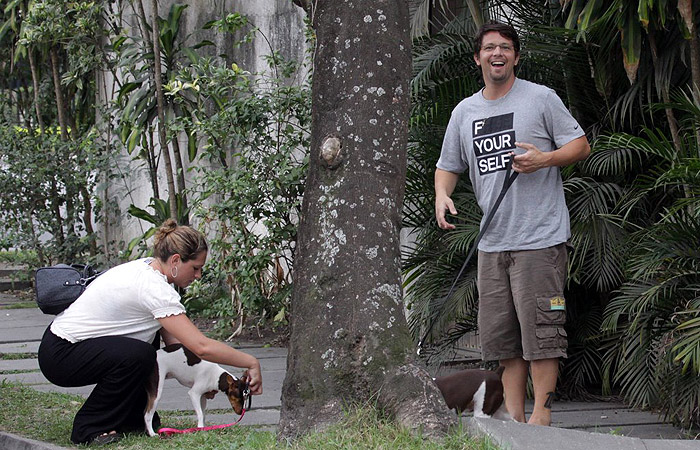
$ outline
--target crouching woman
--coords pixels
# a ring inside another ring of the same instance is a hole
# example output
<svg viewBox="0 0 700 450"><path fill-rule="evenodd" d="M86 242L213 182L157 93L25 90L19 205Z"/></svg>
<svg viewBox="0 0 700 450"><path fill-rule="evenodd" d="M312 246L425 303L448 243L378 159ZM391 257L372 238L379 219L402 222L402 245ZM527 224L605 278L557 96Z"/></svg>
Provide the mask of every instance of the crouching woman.
<svg viewBox="0 0 700 450"><path fill-rule="evenodd" d="M42 372L50 382L63 387L96 385L74 418L71 440L74 444L115 442L126 432L143 432L146 401L145 383L155 367L156 353L161 337L165 344L182 343L204 360L248 369L251 394L262 394L262 381L259 361L254 357L203 335L187 316L179 294L173 286L185 288L201 276L208 249L204 236L188 226L179 226L171 218L159 228L155 235L153 257L140 259L122 264L107 271L94 280L77 300L55 318L44 334L38 353L39 364Z"/></svg>

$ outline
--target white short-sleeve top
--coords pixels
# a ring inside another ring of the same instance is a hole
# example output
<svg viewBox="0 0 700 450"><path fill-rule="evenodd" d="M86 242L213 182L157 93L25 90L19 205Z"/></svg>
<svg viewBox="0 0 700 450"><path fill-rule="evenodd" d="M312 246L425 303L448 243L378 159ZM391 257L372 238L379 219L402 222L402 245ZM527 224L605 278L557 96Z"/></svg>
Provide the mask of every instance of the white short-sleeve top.
<svg viewBox="0 0 700 450"><path fill-rule="evenodd" d="M122 264L106 271L94 280L77 300L55 318L50 329L55 335L74 343L87 339L106 336L121 336L133 338L146 342L152 342L161 326L158 319L185 313L185 308L182 304L180 295L167 281L167 277L154 269L150 264L153 258L144 258Z"/></svg>

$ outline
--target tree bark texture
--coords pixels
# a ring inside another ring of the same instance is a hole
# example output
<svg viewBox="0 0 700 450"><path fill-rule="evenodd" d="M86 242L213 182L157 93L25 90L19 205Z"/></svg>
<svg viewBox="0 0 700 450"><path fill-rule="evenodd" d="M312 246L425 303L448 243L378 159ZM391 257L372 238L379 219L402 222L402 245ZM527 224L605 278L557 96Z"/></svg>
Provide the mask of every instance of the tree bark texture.
<svg viewBox="0 0 700 450"><path fill-rule="evenodd" d="M312 22L317 37L312 88L312 135L309 166L294 266L294 290L292 296L290 342L286 376L283 386L279 437L290 438L325 427L340 420L347 404L376 404L399 423L432 436L441 436L456 419L425 370L411 362L414 347L404 316L400 267L400 215L403 200L409 113L411 61L407 0L359 1L321 0L313 3Z"/></svg>

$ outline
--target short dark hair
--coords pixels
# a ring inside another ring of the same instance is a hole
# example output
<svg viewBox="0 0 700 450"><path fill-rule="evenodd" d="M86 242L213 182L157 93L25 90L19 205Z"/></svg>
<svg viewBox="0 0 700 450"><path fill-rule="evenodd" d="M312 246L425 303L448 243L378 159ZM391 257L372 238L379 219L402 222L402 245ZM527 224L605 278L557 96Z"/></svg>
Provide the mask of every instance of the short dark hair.
<svg viewBox="0 0 700 450"><path fill-rule="evenodd" d="M478 55L480 52L483 38L485 34L494 31L498 32L503 37L512 41L516 56L520 53L520 46L519 37L515 29L510 25L493 21L491 21L482 25L475 36L474 49L474 54Z"/></svg>

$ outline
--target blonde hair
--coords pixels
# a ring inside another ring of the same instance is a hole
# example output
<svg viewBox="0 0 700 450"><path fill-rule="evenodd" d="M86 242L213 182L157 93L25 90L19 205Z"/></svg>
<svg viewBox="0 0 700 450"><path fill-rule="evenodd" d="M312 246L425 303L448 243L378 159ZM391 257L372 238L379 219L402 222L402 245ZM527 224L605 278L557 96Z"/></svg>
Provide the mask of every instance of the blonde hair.
<svg viewBox="0 0 700 450"><path fill-rule="evenodd" d="M159 228L155 233L153 254L161 261L165 261L174 254L179 254L183 262L197 258L201 252L209 250L205 238L202 233L188 226L179 226L174 219L167 219Z"/></svg>

